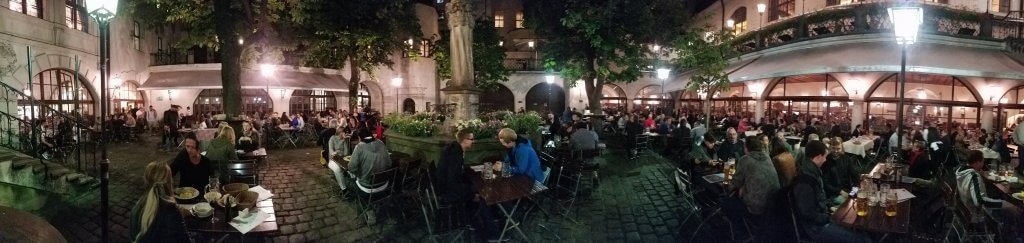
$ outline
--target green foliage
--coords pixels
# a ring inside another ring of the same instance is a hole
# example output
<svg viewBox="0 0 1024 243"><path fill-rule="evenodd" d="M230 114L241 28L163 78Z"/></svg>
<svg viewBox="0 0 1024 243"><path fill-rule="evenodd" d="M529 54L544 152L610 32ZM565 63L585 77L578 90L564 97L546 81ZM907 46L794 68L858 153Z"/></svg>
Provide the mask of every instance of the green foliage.
<svg viewBox="0 0 1024 243"><path fill-rule="evenodd" d="M488 91L492 91L498 88L498 82L503 82L507 81L511 71L504 66L504 61L506 57L505 49L497 44L502 40L492 21L484 19L476 21L473 31L473 47L474 85L478 88ZM450 39L449 32L445 31L440 34L440 39L434 43L434 57L439 80L451 79Z"/></svg>
<svg viewBox="0 0 1024 243"><path fill-rule="evenodd" d="M303 65L328 68L343 68L346 61L356 61L358 69L372 74L376 67L382 65L389 67L394 64L390 56L398 52L409 51L409 46L404 42L410 38L419 39L421 35L419 23L414 11L414 3L408 0L347 0L343 1L327 0L298 1L292 12L293 19L304 38L302 42L306 48L302 61Z"/></svg>
<svg viewBox="0 0 1024 243"><path fill-rule="evenodd" d="M422 115L418 116L394 113L385 116L382 121L390 130L405 136L416 137L432 137L438 130L438 124L434 121L433 116L424 116Z"/></svg>
<svg viewBox="0 0 1024 243"><path fill-rule="evenodd" d="M678 70L687 70L691 73L690 81L687 85L687 90L697 92L707 92L705 99L709 99L717 92L728 89L730 85L726 68L730 57L734 56L733 35L731 31L719 31L715 32L696 29L679 37L672 45L677 58L673 60Z"/></svg>
<svg viewBox="0 0 1024 243"><path fill-rule="evenodd" d="M481 119L472 119L465 121L457 121L455 124L455 131L460 131L466 129L473 133L476 139L495 138L497 135L498 130L499 130L505 126L501 121L495 120L485 121Z"/></svg>
<svg viewBox="0 0 1024 243"><path fill-rule="evenodd" d="M669 38L682 32L687 16L682 1L666 0L584 0L566 1L524 0L525 24L545 40L539 47L545 57L545 67L558 72L566 80L583 80L591 105L597 105L601 97L600 88L604 82L634 82L642 75L643 67L652 64L651 53L648 45L656 43L667 43Z"/></svg>
<svg viewBox="0 0 1024 243"><path fill-rule="evenodd" d="M538 127L543 124L543 120L537 112L529 111L524 113L516 113L506 116L504 120L505 127L515 130L517 134L524 135L529 135L533 134L538 131Z"/></svg>

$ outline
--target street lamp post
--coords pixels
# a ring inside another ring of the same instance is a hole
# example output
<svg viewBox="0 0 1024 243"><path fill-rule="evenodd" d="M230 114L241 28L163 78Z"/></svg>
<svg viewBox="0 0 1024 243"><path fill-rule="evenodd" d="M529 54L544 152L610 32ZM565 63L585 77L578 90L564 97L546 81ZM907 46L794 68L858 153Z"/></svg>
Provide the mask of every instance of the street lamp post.
<svg viewBox="0 0 1024 243"><path fill-rule="evenodd" d="M892 21L897 44L901 45L901 65L899 81L899 101L897 113L897 148L902 149L904 107L906 75L906 50L908 45L912 44L916 41L920 24L923 22L923 10L919 7L892 7L887 10Z"/></svg>
<svg viewBox="0 0 1024 243"><path fill-rule="evenodd" d="M110 20L116 16L118 0L86 0L86 6L87 10L90 15L95 18L99 26L99 32L100 45L99 52L101 96L101 118L100 122L101 132L101 141L100 145L101 149L100 174L101 204L101 241L105 242L109 242L109 161L107 153L107 146L106 117L109 111L110 102L107 97L107 79L109 74L110 64L109 57L110 41L109 30Z"/></svg>
<svg viewBox="0 0 1024 243"><path fill-rule="evenodd" d="M545 82L547 83L548 89L548 97L547 101L548 105L548 108L550 112L554 113L553 99L554 99L553 94L553 84L555 79L555 75L548 73L550 74L545 75Z"/></svg>
<svg viewBox="0 0 1024 243"><path fill-rule="evenodd" d="M403 80L401 77L396 77L391 80L391 85L395 88L396 106L396 111L397 113L401 113L399 98L399 88L401 87Z"/></svg>
<svg viewBox="0 0 1024 243"><path fill-rule="evenodd" d="M665 98L665 93L664 89L665 83L668 78L670 73L670 69L664 68L660 68L656 70L656 76L660 81L661 79L661 94L660 98L661 102L664 102ZM666 104L662 104L663 106L667 106Z"/></svg>
<svg viewBox="0 0 1024 243"><path fill-rule="evenodd" d="M758 13L759 13L759 28L757 29L761 29L763 26L763 15L766 10L767 6L763 3L760 3L756 5Z"/></svg>

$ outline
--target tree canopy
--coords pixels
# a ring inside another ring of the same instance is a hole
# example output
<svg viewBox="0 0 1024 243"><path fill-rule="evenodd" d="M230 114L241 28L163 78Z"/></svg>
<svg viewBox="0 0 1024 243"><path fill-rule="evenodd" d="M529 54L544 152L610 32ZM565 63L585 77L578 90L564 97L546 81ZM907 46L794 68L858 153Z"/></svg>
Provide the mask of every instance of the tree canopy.
<svg viewBox="0 0 1024 243"><path fill-rule="evenodd" d="M728 30L712 31L705 31L705 29L694 29L682 35L672 43L672 49L675 53L677 58L673 60L677 69L690 71L690 80L687 85L687 90L694 91L705 95L704 100L709 101L717 93L730 87L730 82L726 70L730 57L736 56L733 44L733 32ZM710 113L710 102L705 102L704 110L706 114Z"/></svg>
<svg viewBox="0 0 1024 243"><path fill-rule="evenodd" d="M652 65L650 45L658 43L666 43L673 36L684 31L686 13L683 1L663 0L567 0L561 1L525 0L524 4L526 25L543 38L540 47L545 59L545 66L553 71L558 71L561 77L569 81L568 86L574 85L576 80L582 80L589 99L589 105L595 114L601 114L600 108L601 88L604 83L617 82L633 82L643 75L646 66Z"/></svg>
<svg viewBox="0 0 1024 243"><path fill-rule="evenodd" d="M129 0L126 5L133 16L147 16L137 19L149 27L178 38L173 44L176 48L185 49L195 46L216 48L221 57L225 114L236 115L241 102L239 81L241 68L257 63L283 64L289 59L306 66L341 69L348 63L352 71L349 86L350 105L353 106L358 88L360 70L372 74L373 69L381 65L389 67L393 64L391 57L397 52L410 49L403 41L412 38L417 39L421 36L412 1L406 0L223 0L204 1L182 0Z"/></svg>
<svg viewBox="0 0 1024 243"><path fill-rule="evenodd" d="M499 82L503 82L507 81L511 71L504 66L504 62L506 57L505 49L499 45L501 38L497 30L493 25L493 21L486 19L481 19L476 21L473 31L473 47L474 85L478 88L489 91L496 89ZM451 78L451 68L449 36L448 32L444 31L440 36L439 40L434 43L434 56L438 78L443 80Z"/></svg>

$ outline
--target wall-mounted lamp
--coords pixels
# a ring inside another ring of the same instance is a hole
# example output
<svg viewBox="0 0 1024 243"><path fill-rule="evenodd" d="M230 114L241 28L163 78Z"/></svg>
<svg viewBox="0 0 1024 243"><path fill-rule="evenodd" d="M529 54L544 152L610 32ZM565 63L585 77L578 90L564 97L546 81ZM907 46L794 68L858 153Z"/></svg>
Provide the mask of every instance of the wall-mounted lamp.
<svg viewBox="0 0 1024 243"><path fill-rule="evenodd" d="M727 22L725 23L727 28L732 29L735 27L735 21L733 19L729 19L725 21Z"/></svg>
<svg viewBox="0 0 1024 243"><path fill-rule="evenodd" d="M535 44L535 42L534 41L531 41L527 42L528 47L530 48L534 48Z"/></svg>

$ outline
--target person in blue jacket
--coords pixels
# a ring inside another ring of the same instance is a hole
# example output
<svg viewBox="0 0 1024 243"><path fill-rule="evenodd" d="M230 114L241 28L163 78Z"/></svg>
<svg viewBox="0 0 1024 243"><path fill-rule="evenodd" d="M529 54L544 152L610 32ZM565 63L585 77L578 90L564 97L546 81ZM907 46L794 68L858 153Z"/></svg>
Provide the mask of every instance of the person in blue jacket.
<svg viewBox="0 0 1024 243"><path fill-rule="evenodd" d="M508 170L512 175L521 174L525 175L538 182L543 182L543 174L540 165L540 161L538 156L534 149L530 140L524 137L519 137L513 129L505 128L499 131L498 137L501 143L507 148L511 149L505 156L503 160L508 163L504 166L501 160L495 164L499 170Z"/></svg>

